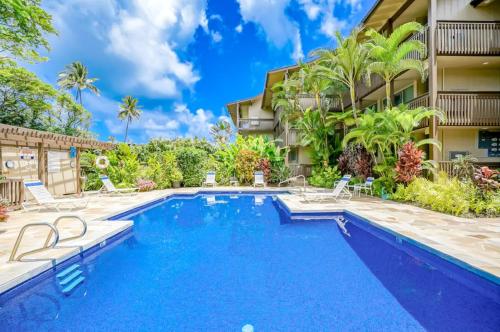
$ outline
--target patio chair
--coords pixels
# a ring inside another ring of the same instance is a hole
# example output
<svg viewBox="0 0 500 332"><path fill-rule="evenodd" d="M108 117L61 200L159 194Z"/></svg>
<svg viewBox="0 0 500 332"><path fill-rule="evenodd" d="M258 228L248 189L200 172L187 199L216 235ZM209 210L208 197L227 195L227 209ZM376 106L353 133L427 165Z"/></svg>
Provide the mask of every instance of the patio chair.
<svg viewBox="0 0 500 332"><path fill-rule="evenodd" d="M351 178L351 175L344 175L341 180L337 182L333 190L334 191L311 192L306 192L302 194L302 196L306 202L330 199L336 200L342 198L351 199L353 195L348 189L348 184Z"/></svg>
<svg viewBox="0 0 500 332"><path fill-rule="evenodd" d="M254 173L254 183L253 185L254 187L261 186L265 187L266 185L264 177L264 173L261 171L257 171L255 172Z"/></svg>
<svg viewBox="0 0 500 332"><path fill-rule="evenodd" d="M133 194L139 189L137 188L116 188L108 176L102 175L99 177L103 184L103 186L99 191L100 193L109 194Z"/></svg>
<svg viewBox="0 0 500 332"><path fill-rule="evenodd" d="M362 191L365 191L366 195L367 194L373 195L373 181L375 180L374 177L367 177L366 181L364 183L360 184L355 184L354 187L354 193L357 194L359 195L357 196L361 196Z"/></svg>
<svg viewBox="0 0 500 332"><path fill-rule="evenodd" d="M211 171L207 172L206 180L203 182L202 186L210 186L215 187L216 185L216 174L214 171Z"/></svg>
<svg viewBox="0 0 500 332"><path fill-rule="evenodd" d="M39 210L43 207L48 208L53 208L59 212L65 207L69 209L85 208L88 204L88 199L80 198L70 198L56 199L47 189L42 182L38 180L32 181L24 181L24 185L26 189L30 192L34 199L36 204L25 202L21 204L24 210L27 211L32 205L39 206Z"/></svg>

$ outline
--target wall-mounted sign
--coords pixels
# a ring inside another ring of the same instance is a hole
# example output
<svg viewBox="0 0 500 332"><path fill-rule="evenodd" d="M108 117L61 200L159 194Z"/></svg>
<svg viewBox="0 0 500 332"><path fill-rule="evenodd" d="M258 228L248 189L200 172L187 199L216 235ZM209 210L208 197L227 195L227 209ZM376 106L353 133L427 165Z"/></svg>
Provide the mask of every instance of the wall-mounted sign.
<svg viewBox="0 0 500 332"><path fill-rule="evenodd" d="M478 148L483 149L488 149L488 157L500 157L500 131L479 131Z"/></svg>
<svg viewBox="0 0 500 332"><path fill-rule="evenodd" d="M34 150L28 147L21 147L19 152L19 156L21 160L34 160L35 158Z"/></svg>
<svg viewBox="0 0 500 332"><path fill-rule="evenodd" d="M70 148L70 158L76 158L76 156L77 152L76 147L72 146Z"/></svg>

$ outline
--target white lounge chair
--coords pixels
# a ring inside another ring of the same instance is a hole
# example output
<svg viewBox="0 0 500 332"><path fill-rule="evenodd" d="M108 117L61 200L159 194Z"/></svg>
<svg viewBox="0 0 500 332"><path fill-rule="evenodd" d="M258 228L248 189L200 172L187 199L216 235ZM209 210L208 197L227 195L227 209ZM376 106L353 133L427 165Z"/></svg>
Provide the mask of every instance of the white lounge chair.
<svg viewBox="0 0 500 332"><path fill-rule="evenodd" d="M216 173L213 171L208 171L207 174L205 182L203 182L202 186L210 186L215 187L216 185Z"/></svg>
<svg viewBox="0 0 500 332"><path fill-rule="evenodd" d="M40 180L33 181L24 181L25 188L29 191L35 200L36 204L25 202L21 203L24 210L28 210L32 205L38 206L40 210L43 207L56 209L58 212L65 207L69 209L85 208L88 204L88 199L78 198L71 198L55 199L52 195L43 184Z"/></svg>
<svg viewBox="0 0 500 332"><path fill-rule="evenodd" d="M354 193L359 195L360 197L363 190L366 194L374 195L373 194L373 181L375 180L374 177L367 177L366 181L364 183L356 184L354 186Z"/></svg>
<svg viewBox="0 0 500 332"><path fill-rule="evenodd" d="M265 187L266 185L264 177L264 173L261 171L257 171L255 172L254 173L254 183L253 185L254 187L261 186Z"/></svg>
<svg viewBox="0 0 500 332"><path fill-rule="evenodd" d="M108 176L102 175L101 174L100 178L103 184L103 186L99 191L100 193L113 194L132 194L139 189L137 188L116 188L109 178Z"/></svg>
<svg viewBox="0 0 500 332"><path fill-rule="evenodd" d="M315 201L320 200L331 199L336 200L342 198L351 199L353 195L349 190L347 186L351 178L351 175L344 175L341 180L337 182L333 191L325 191L312 193L310 192L303 193L302 195L305 201Z"/></svg>

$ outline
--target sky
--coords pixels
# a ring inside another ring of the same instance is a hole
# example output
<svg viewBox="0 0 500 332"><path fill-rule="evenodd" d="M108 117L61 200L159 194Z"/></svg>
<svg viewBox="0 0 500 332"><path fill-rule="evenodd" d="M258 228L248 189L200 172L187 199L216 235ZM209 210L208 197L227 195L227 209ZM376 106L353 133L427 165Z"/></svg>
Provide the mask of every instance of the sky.
<svg viewBox="0 0 500 332"><path fill-rule="evenodd" d="M52 16L58 35L49 37L51 51L47 53L48 61L28 66L45 81L55 85L58 73L69 63L78 60L88 67L90 77L99 78L96 84L101 93L97 96L84 92L83 104L92 114L91 131L97 133L99 139L107 140L111 135L121 142L125 132L125 123L117 118L120 101L128 95L138 98L142 109L141 119L132 122L129 131L130 142L143 143L152 138L195 137L209 137L210 125L229 116L225 107L226 103L254 96L262 92L267 71L296 63L299 59L306 59L310 51L322 47L334 47L332 35L337 30L346 35L365 15L376 0L70 0L43 0L42 5Z"/></svg>

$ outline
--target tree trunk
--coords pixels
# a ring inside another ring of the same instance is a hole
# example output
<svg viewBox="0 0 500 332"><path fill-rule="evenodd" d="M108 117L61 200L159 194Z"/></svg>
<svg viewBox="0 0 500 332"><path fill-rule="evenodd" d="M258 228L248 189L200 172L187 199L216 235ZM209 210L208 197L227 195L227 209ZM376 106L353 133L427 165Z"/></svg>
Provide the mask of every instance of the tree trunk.
<svg viewBox="0 0 500 332"><path fill-rule="evenodd" d="M392 107L391 92L390 85L390 81L386 81L385 88L386 92L387 108L388 109L390 109Z"/></svg>
<svg viewBox="0 0 500 332"><path fill-rule="evenodd" d="M357 118L356 109L355 92L355 88L356 87L352 86L350 88L350 95L352 108L353 112L353 116L355 120L355 126L358 127Z"/></svg>
<svg viewBox="0 0 500 332"><path fill-rule="evenodd" d="M127 118L126 130L125 134L124 143L128 142L127 141L128 129L130 121L130 117Z"/></svg>

